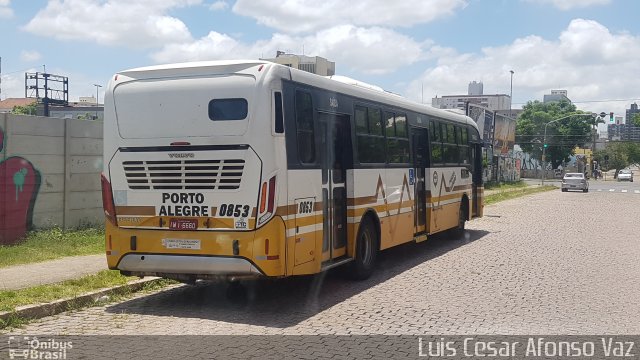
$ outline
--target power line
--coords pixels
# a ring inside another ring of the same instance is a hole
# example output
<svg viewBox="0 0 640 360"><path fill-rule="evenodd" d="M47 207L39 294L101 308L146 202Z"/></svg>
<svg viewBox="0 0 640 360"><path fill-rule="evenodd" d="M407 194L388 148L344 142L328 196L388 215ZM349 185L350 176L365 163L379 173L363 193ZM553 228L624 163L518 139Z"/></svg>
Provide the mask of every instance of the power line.
<svg viewBox="0 0 640 360"><path fill-rule="evenodd" d="M547 137L558 136L564 137L575 136L591 136L591 134L548 134L546 135ZM541 134L516 134L516 136L518 136L523 137L521 136L535 137L544 136Z"/></svg>
<svg viewBox="0 0 640 360"><path fill-rule="evenodd" d="M613 102L617 102L640 101L640 97L636 98L622 99L617 99L597 100L589 100L573 101L572 99L571 103L596 103ZM533 100L529 100L531 101L512 103L515 104L520 105L524 105L528 103Z"/></svg>
<svg viewBox="0 0 640 360"><path fill-rule="evenodd" d="M34 67L30 67L32 68L29 68L21 70L14 71L10 72L6 72L1 75L8 75L17 73L21 72L25 72L30 70Z"/></svg>

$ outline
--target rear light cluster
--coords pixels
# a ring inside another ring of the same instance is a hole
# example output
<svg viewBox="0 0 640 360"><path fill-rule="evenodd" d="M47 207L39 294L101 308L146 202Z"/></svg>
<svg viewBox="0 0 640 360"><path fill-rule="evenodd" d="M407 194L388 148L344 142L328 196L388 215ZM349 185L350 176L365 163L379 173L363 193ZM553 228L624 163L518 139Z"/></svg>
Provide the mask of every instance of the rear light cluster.
<svg viewBox="0 0 640 360"><path fill-rule="evenodd" d="M117 226L117 221L113 196L111 185L107 179L104 173L101 176L102 198L103 205L103 209L106 217L113 225Z"/></svg>
<svg viewBox="0 0 640 360"><path fill-rule="evenodd" d="M274 212L275 203L276 181L276 176L272 176L268 182L265 181L261 187L260 202L257 225L259 226L268 220Z"/></svg>

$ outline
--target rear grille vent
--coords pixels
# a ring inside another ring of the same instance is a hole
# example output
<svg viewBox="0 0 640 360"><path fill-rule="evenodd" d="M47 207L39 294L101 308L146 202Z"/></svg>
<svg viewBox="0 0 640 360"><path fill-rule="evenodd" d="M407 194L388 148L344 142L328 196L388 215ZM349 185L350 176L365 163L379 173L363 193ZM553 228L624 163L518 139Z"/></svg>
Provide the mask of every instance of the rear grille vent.
<svg viewBox="0 0 640 360"><path fill-rule="evenodd" d="M192 189L203 190L234 190L240 187L245 161L237 159L230 159L226 160L178 160L156 161L123 161L123 166L129 189L136 190L188 190Z"/></svg>

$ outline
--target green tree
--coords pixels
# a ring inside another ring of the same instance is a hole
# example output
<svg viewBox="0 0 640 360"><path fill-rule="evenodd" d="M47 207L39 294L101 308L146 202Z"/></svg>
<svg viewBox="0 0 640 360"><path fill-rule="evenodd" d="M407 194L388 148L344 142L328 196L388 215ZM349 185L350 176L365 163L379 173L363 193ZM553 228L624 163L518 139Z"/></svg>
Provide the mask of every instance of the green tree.
<svg viewBox="0 0 640 360"><path fill-rule="evenodd" d="M12 114L25 115L36 115L37 113L37 104L38 103L34 102L33 103L23 106L14 106L11 112Z"/></svg>
<svg viewBox="0 0 640 360"><path fill-rule="evenodd" d="M636 113L632 118L632 124L636 126L640 127L640 113Z"/></svg>
<svg viewBox="0 0 640 360"><path fill-rule="evenodd" d="M626 152L629 165L638 164L640 164L640 145L639 143L631 142L625 142L623 146L624 151Z"/></svg>
<svg viewBox="0 0 640 360"><path fill-rule="evenodd" d="M80 120L92 120L94 119L94 115L88 112L85 112L85 114L77 115L77 119Z"/></svg>
<svg viewBox="0 0 640 360"><path fill-rule="evenodd" d="M597 151L594 154L594 160L598 161L601 164L606 164L605 170L614 169L618 170L633 164L640 164L640 144L631 142L608 142L606 149ZM605 155L609 159L605 162Z"/></svg>
<svg viewBox="0 0 640 360"><path fill-rule="evenodd" d="M530 101L523 107L523 111L517 119L516 128L516 142L527 152L540 160L544 141L544 134L545 124L557 119L567 117L567 118L548 125L547 130L546 142L548 146L545 151L546 159L555 168L572 155L574 147L581 147L591 140L592 128L597 124L592 117L583 116L569 116L573 114L587 114L576 109L576 106L567 101L544 103L537 101Z"/></svg>

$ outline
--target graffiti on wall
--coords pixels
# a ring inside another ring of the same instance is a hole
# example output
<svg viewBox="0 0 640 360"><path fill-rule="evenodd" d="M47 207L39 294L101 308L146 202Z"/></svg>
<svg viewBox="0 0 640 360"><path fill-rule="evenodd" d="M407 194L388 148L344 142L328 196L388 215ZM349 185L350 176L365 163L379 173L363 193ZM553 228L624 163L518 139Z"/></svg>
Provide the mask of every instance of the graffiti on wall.
<svg viewBox="0 0 640 360"><path fill-rule="evenodd" d="M35 168L31 162L21 157L14 156L10 157L3 156L0 160L0 245L4 245L17 243L26 233L31 228L33 219L33 211L38 191L40 187L41 177L40 172ZM4 132L0 127L0 151L3 151L6 140Z"/></svg>
<svg viewBox="0 0 640 360"><path fill-rule="evenodd" d="M539 169L541 168L540 161L529 154L524 152L518 151L519 152L515 152L515 157L520 160L520 169L523 170L534 170Z"/></svg>
<svg viewBox="0 0 640 360"><path fill-rule="evenodd" d="M514 158L506 158L500 157L498 161L498 173L499 181L504 182L515 182L520 180L520 169L521 163L520 159Z"/></svg>

